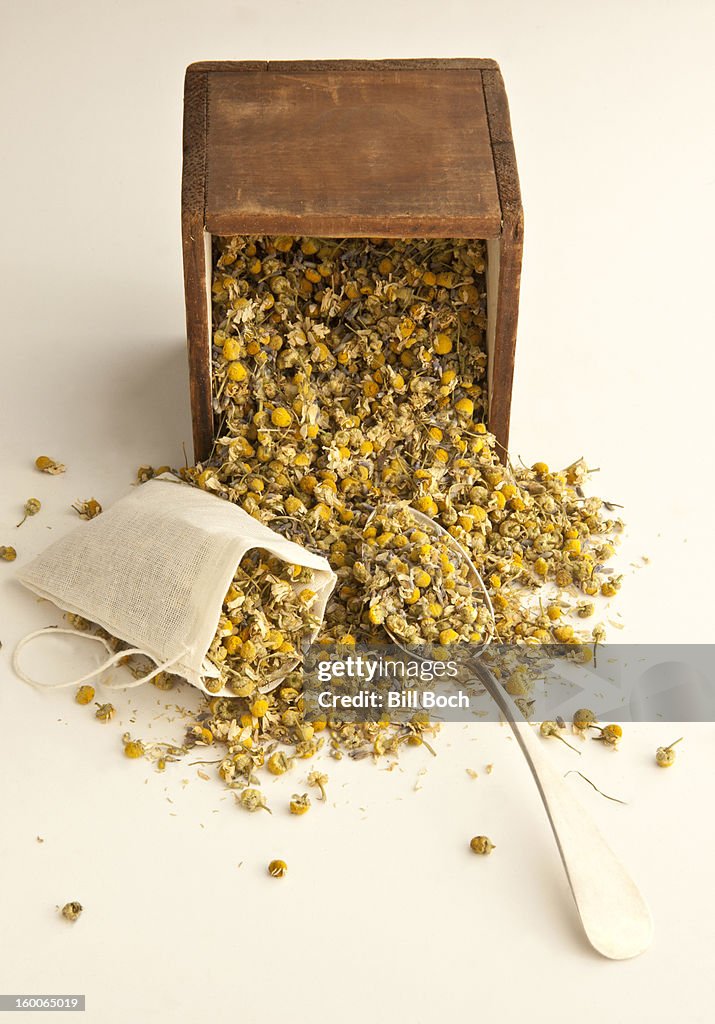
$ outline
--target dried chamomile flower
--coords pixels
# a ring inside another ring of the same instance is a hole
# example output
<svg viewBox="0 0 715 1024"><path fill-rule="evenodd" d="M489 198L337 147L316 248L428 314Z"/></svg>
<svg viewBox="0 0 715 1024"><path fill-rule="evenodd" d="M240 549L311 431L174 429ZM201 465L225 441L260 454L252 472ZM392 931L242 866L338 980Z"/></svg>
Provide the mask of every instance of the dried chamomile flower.
<svg viewBox="0 0 715 1024"><path fill-rule="evenodd" d="M78 688L75 695L75 701L81 705L88 705L94 700L95 694L95 689L91 685L85 684Z"/></svg>
<svg viewBox="0 0 715 1024"><path fill-rule="evenodd" d="M290 761L282 752L277 751L270 756L266 762L266 769L272 774L277 776L285 773L290 768Z"/></svg>
<svg viewBox="0 0 715 1024"><path fill-rule="evenodd" d="M545 721L540 724L540 733L542 737L553 737L558 739L566 745L572 750L579 754L582 753L574 748L561 734L562 727L555 721Z"/></svg>
<svg viewBox="0 0 715 1024"><path fill-rule="evenodd" d="M292 421L292 417L289 411L283 408L277 407L271 414L271 421L274 426L279 427L289 427Z"/></svg>
<svg viewBox="0 0 715 1024"><path fill-rule="evenodd" d="M682 737L665 747L659 747L656 752L655 759L658 766L663 767L669 767L674 764L676 757L676 753L673 748L677 743L681 742L683 738Z"/></svg>
<svg viewBox="0 0 715 1024"><path fill-rule="evenodd" d="M294 794L290 801L289 806L290 813L294 815L300 816L306 813L310 809L311 803L310 799L307 794L297 795L299 794Z"/></svg>
<svg viewBox="0 0 715 1024"><path fill-rule="evenodd" d="M318 771L314 771L309 773L307 781L309 786L318 787L321 795L320 798L323 802L327 800L325 787L328 782L328 778L327 774Z"/></svg>
<svg viewBox="0 0 715 1024"><path fill-rule="evenodd" d="M284 877L288 870L286 862L279 859L275 859L270 862L267 869L268 873L271 877L278 878Z"/></svg>
<svg viewBox="0 0 715 1024"><path fill-rule="evenodd" d="M160 672L149 681L154 687L162 691L166 691L174 689L176 678L165 672Z"/></svg>
<svg viewBox="0 0 715 1024"><path fill-rule="evenodd" d="M89 631L92 625L88 620L81 616L73 613L66 613L64 617L68 624L74 629L81 632Z"/></svg>
<svg viewBox="0 0 715 1024"><path fill-rule="evenodd" d="M125 758L134 759L138 759L143 757L145 752L144 746L142 742L137 740L132 740L129 733L125 733L122 737Z"/></svg>
<svg viewBox="0 0 715 1024"><path fill-rule="evenodd" d="M64 473L67 470L65 465L57 462L48 456L43 455L38 457L35 461L35 467L40 471L52 475L56 475Z"/></svg>
<svg viewBox="0 0 715 1024"><path fill-rule="evenodd" d="M214 736L212 730L204 725L197 724L193 726L188 730L189 734L189 738L192 738L194 742L204 745L211 745L214 741Z"/></svg>
<svg viewBox="0 0 715 1024"><path fill-rule="evenodd" d="M60 912L63 918L68 921L73 923L78 920L83 911L82 905L79 902L73 901L68 903L67 903L62 907Z"/></svg>
<svg viewBox="0 0 715 1024"><path fill-rule="evenodd" d="M79 500L71 506L83 520L91 520L100 514L103 510L101 504L95 498L91 498L84 501Z"/></svg>
<svg viewBox="0 0 715 1024"><path fill-rule="evenodd" d="M95 717L101 721L106 722L110 721L115 714L116 708L110 703L105 703L103 704L97 704L97 710L95 713Z"/></svg>
<svg viewBox="0 0 715 1024"><path fill-rule="evenodd" d="M586 733L591 728L598 728L597 717L594 712L589 709L579 709L574 714L572 719L574 732L582 734Z"/></svg>
<svg viewBox="0 0 715 1024"><path fill-rule="evenodd" d="M470 841L470 848L475 854L484 855L490 855L495 846L487 836L474 836Z"/></svg>
<svg viewBox="0 0 715 1024"><path fill-rule="evenodd" d="M615 748L621 739L623 734L622 727L617 724L611 724L604 727L596 726L600 731L600 735L592 738L601 741Z"/></svg>
<svg viewBox="0 0 715 1024"><path fill-rule="evenodd" d="M593 642L594 660L595 662L595 657L597 645L605 640L606 635L605 628L602 624L596 625L591 632Z"/></svg>
<svg viewBox="0 0 715 1024"><path fill-rule="evenodd" d="M11 546L0 546L0 559L8 562L13 561L17 558L17 553L15 548Z"/></svg>
<svg viewBox="0 0 715 1024"><path fill-rule="evenodd" d="M41 510L41 504L38 498L30 498L25 502L24 509L24 516L20 522L15 526L20 527L25 522L27 518L35 515Z"/></svg>
<svg viewBox="0 0 715 1024"><path fill-rule="evenodd" d="M261 792L254 788L247 788L235 795L238 803L243 809L252 812L263 809L271 813Z"/></svg>

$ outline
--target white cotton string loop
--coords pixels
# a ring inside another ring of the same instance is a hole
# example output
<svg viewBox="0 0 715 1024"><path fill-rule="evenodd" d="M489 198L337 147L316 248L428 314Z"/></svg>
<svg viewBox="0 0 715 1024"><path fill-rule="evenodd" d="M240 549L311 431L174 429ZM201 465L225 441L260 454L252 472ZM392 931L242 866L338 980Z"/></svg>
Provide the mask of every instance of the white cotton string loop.
<svg viewBox="0 0 715 1024"><path fill-rule="evenodd" d="M19 641L13 653L13 668L18 677L26 683L38 689L61 689L80 685L98 676L111 666L132 655L141 655L150 657L147 652L139 648L131 648L114 652L106 639L95 634L79 632L72 629L46 627L30 633ZM64 634L101 643L110 655L101 665L83 676L69 680L50 683L32 679L21 667L19 661L20 651L30 642L38 636ZM143 684L178 662L184 653L183 649L180 654L163 663L144 676L124 684L107 686L108 689L119 690L129 689Z"/></svg>

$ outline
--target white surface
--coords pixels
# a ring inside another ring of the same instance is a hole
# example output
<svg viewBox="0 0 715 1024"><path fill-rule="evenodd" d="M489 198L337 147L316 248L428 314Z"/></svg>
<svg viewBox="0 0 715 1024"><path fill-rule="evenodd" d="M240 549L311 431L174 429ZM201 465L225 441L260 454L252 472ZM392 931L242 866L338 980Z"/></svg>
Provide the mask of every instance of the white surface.
<svg viewBox="0 0 715 1024"><path fill-rule="evenodd" d="M201 10L194 2L6 3L2 43L3 229L0 244L2 295L2 538L26 559L75 521L69 502L93 495L107 505L124 493L139 463L178 462L190 434L179 235L180 128L183 68L196 58L490 56L500 60L509 93L526 213L526 243L512 436L514 455L563 465L582 454L602 467L596 489L626 507L633 556L647 554L653 562L627 579L620 602L624 640L711 641L712 377L713 98L712 10L704 3L392 3L215 3ZM127 1021L359 1021L518 1020L528 1013L554 1021L706 1021L713 925L712 725L688 726L672 771L654 768L653 750L681 734L667 725L631 727L618 754L591 743L577 766L630 805L609 804L573 775L570 779L650 900L657 928L654 948L637 960L611 964L594 955L584 940L537 793L507 728L453 726L437 740L438 758L410 750L392 774L367 764L329 764L331 807L315 806L304 820L285 814L285 799L304 788L302 771L269 787L275 814L246 815L192 767L162 776L120 757L120 735L132 714L103 727L65 694L37 694L11 677L8 654L22 633L58 619L12 582L13 566L2 565L1 675L0 992L87 992L89 1020L110 1024ZM142 721L172 697L147 688L115 702ZM58 674L95 662L86 649L43 655ZM69 463L65 478L39 476L31 463L42 452ZM88 909L74 928L56 918L55 905L76 898ZM475 858L465 844L482 831L498 845L490 859ZM46 507L16 532L21 503L34 494ZM264 864L277 855L290 863L286 880L267 879ZM555 743L555 764L571 768L575 755Z"/></svg>

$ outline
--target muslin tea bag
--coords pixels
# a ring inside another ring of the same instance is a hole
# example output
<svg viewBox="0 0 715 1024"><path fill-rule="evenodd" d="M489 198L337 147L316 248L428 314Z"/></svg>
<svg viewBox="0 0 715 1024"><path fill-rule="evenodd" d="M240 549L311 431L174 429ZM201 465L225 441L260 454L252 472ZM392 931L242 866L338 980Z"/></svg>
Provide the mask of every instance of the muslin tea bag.
<svg viewBox="0 0 715 1024"><path fill-rule="evenodd" d="M48 685L29 678L21 668L18 655L23 646L44 630L26 636L17 646L13 663L18 676L37 686L75 686L133 653L148 656L157 666L135 683L145 682L167 669L207 692L232 692L216 685L221 671L206 657L217 630L224 600L243 556L258 548L293 566L311 569L312 627L305 640L314 640L336 580L327 560L280 536L232 503L166 475L140 485L101 514L53 543L17 574L21 583L64 611L83 617L130 646L115 653L103 638L90 633L76 634L104 643L111 655L99 668L81 678ZM271 677L263 688L270 688L280 680Z"/></svg>

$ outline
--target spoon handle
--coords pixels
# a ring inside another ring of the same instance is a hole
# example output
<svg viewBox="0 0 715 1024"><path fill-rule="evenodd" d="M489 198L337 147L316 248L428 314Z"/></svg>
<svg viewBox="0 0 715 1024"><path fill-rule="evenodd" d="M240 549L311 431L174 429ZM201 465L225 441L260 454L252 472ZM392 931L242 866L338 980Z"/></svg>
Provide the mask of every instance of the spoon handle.
<svg viewBox="0 0 715 1024"><path fill-rule="evenodd" d="M531 726L525 721L516 721L520 714L488 668L480 659L475 666L480 680L507 718L530 768L546 810L586 936L593 947L606 958L625 959L641 954L651 943L653 931L652 919L647 904L630 876L563 779L552 768Z"/></svg>

